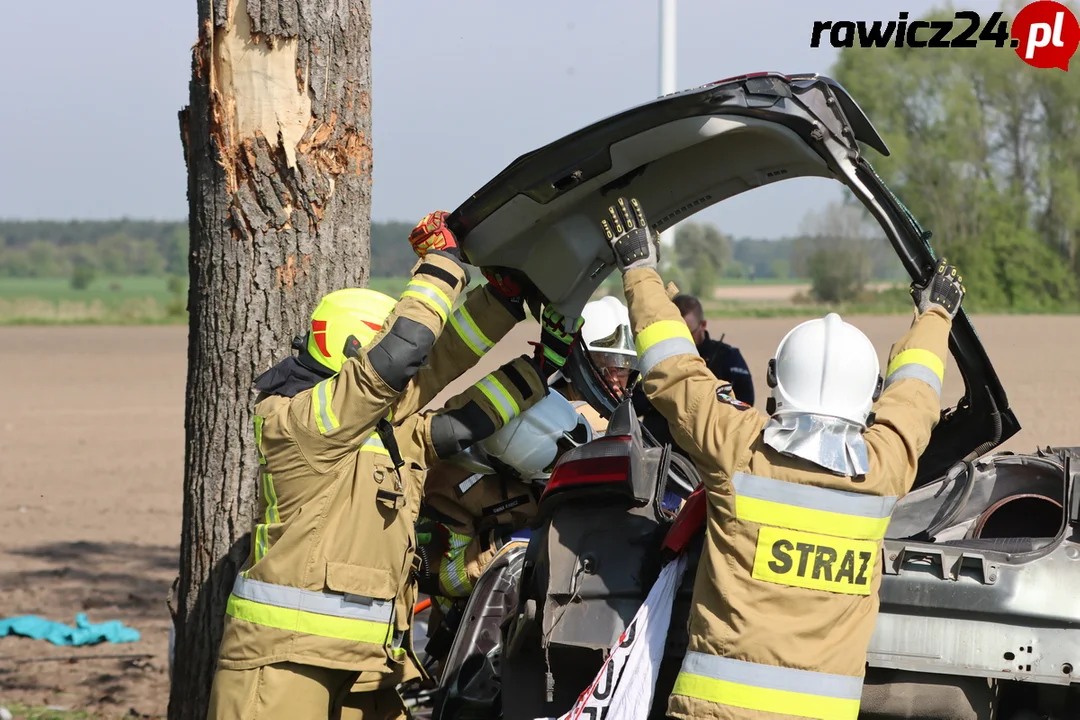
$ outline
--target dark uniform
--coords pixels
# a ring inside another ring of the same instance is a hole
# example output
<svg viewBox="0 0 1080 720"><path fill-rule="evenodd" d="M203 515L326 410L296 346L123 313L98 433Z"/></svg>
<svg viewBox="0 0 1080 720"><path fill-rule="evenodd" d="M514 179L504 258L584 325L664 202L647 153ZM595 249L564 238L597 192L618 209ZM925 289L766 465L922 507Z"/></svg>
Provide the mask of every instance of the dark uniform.
<svg viewBox="0 0 1080 720"><path fill-rule="evenodd" d="M730 384L735 398L752 406L754 402L754 391L751 373L739 349L720 340L713 340L706 331L706 338L697 348L698 353L705 362L708 369L716 378ZM662 444L669 444L688 452L687 448L681 448L672 435L667 421L652 405L646 396L643 384L639 384L634 391L632 397L635 410L645 428Z"/></svg>
<svg viewBox="0 0 1080 720"><path fill-rule="evenodd" d="M750 405L754 405L755 397L751 373L739 349L720 340L713 340L706 331L704 341L697 346L698 353L705 362L708 369L719 379L723 380L732 385L735 398Z"/></svg>

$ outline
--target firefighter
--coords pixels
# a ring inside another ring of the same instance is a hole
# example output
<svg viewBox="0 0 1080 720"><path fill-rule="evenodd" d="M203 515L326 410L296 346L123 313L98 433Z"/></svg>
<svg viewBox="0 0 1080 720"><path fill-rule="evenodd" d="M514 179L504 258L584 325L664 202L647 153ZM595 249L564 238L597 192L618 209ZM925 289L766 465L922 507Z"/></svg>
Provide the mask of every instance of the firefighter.
<svg viewBox="0 0 1080 720"><path fill-rule="evenodd" d="M540 475L517 462L520 439L511 453L500 457L514 472L484 477L451 461L438 464L431 472L421 513L421 552L426 557L427 581L422 583L424 593L431 594L438 609L430 621L437 628L456 598L467 598L485 567L497 552L500 540L525 526L536 514L540 488L534 481ZM590 358L614 397L624 397L637 357L633 342L626 306L616 298L608 296L584 305L581 316L566 329L566 319L549 306L541 317L544 367L557 371L551 388L568 400L593 429L589 437L605 432L608 421L587 404L562 372L573 346L574 334L579 333ZM520 417L516 423L523 426L523 437L540 427L561 427L565 431L574 430L577 419L566 411L565 404L550 398L531 410L528 417Z"/></svg>
<svg viewBox="0 0 1080 720"><path fill-rule="evenodd" d="M587 303L582 310L581 338L592 362L611 396L617 401L626 400L628 387L636 365L637 356L632 337L627 307L615 297L606 296L598 300ZM595 433L602 434L607 430L607 420L583 398L582 394L560 370L551 387L573 402L578 411L588 419Z"/></svg>
<svg viewBox="0 0 1080 720"><path fill-rule="evenodd" d="M911 286L917 310L910 330L893 346L884 380L880 377L876 351L866 336L834 314L798 325L782 341L769 367L769 417L733 397L728 380L715 378L699 355L677 307L667 298L656 268L659 248L638 201L619 199L601 223L622 273L646 392L703 475L707 501L707 540L697 574L689 628L689 644L667 712L675 718L756 719L799 717L827 720L857 720L866 655L877 615L881 543L895 504L912 487L918 461L940 416L940 396L950 328L965 292L955 268L942 259L928 282Z"/></svg>
<svg viewBox="0 0 1080 720"><path fill-rule="evenodd" d="M210 718L246 719L403 718L406 710L394 686L423 674L411 647L412 610L416 595L415 526L427 468L493 433L547 393L533 360L524 356L504 365L433 413L418 413L443 388L476 362L495 342L525 316L520 301L489 287L474 289L456 312L451 309L469 281L455 238L445 225L445 212L427 216L409 238L420 259L399 301L366 289L345 289L325 296L312 315L309 333L293 343L298 352L256 379L255 431L261 474L260 510L247 563L236 579L229 602L210 704Z"/></svg>
<svg viewBox="0 0 1080 720"><path fill-rule="evenodd" d="M449 637L438 638L440 626L456 600L465 599L471 594L478 579L502 546L514 533L526 527L536 515L540 493L557 459L566 448L586 443L595 437L586 419L559 393L551 392L546 397L479 444L486 460L499 466L499 473L485 474L462 466L451 459L432 469L421 512L421 520L417 530L425 571L421 576L420 591L432 596L435 608L429 621L433 642L429 642L427 653L438 658L447 649ZM456 622L449 622L444 630L453 633Z"/></svg>

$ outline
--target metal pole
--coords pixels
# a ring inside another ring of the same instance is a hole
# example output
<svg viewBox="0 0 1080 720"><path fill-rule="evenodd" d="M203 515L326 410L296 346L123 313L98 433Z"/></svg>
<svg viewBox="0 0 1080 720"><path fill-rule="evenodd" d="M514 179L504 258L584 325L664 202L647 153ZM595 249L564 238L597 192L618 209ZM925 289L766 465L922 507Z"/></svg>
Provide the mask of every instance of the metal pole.
<svg viewBox="0 0 1080 720"><path fill-rule="evenodd" d="M660 56L659 60L660 82L660 95L665 95L676 91L676 0L660 0Z"/></svg>
<svg viewBox="0 0 1080 720"><path fill-rule="evenodd" d="M665 95L675 92L677 88L676 81L676 0L659 0L660 6L659 69L659 95ZM674 229L670 228L661 233L660 243L670 247L674 240Z"/></svg>

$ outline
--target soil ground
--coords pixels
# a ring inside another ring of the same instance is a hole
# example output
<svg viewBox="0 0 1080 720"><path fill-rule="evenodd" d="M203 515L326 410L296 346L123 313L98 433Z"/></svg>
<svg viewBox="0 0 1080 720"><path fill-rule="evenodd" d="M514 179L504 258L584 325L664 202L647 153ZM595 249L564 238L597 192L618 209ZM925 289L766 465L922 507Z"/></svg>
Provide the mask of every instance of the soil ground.
<svg viewBox="0 0 1080 720"><path fill-rule="evenodd" d="M186 338L185 327L0 327L0 366L4 381L0 401L0 618L29 613L72 624L76 613L87 612L92 623L117 619L139 630L143 638L137 643L63 649L42 641L11 637L0 638L0 705L55 706L84 709L104 717L159 717L166 711L168 687L168 613L165 600L176 573L182 498L183 426ZM1024 430L1002 448L1023 452L1050 444L1080 443L1080 393L1072 359L1080 343L1080 317L986 316L974 319ZM712 322L710 331L741 348L754 373L759 408L765 405L764 368L777 343L796 321L782 318ZM884 356L891 342L907 328L907 316L849 318L869 335ZM476 369L485 372L499 361L525 350L536 329L524 326L505 341L506 348ZM946 400L954 400L961 390L956 369L951 367L946 379Z"/></svg>

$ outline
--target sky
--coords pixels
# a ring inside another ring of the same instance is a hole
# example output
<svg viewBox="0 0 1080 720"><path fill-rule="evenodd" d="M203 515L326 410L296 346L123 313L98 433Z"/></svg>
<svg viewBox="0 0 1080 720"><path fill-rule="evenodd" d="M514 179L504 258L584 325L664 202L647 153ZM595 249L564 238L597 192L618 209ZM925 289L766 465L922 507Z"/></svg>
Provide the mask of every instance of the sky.
<svg viewBox="0 0 1080 720"><path fill-rule="evenodd" d="M374 178L372 219L414 222L433 209L452 210L517 157L591 123L658 96L659 0L372 0ZM4 100L0 102L0 219L138 218L178 220L187 216L186 178L176 114L187 102L191 46L196 38L196 0L114 0L110 3L52 0L47 16L39 3L13 3L4 14L10 29L0 50L7 71ZM677 0L677 86L681 89L752 71L828 72L838 52L830 47L809 47L814 20L891 20L903 9L915 16L938 4L929 0L824 0L814 3L791 0ZM751 191L699 214L734 237L783 237L795 234L805 213L841 197L841 186L825 179L801 179ZM967 0L960 8L991 12L997 2Z"/></svg>

